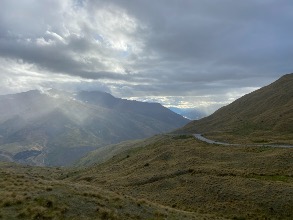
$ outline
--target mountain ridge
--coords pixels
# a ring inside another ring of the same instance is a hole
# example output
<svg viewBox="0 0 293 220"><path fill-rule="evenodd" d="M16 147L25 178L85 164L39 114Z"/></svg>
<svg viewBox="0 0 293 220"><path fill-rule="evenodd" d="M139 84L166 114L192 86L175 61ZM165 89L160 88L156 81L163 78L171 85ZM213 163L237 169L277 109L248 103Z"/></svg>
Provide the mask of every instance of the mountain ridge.
<svg viewBox="0 0 293 220"><path fill-rule="evenodd" d="M270 143L279 142L292 144L293 125L293 74L287 74L274 82L257 90L243 96L230 104L219 109L213 114L200 120L191 122L177 131L192 133L201 133L206 135L212 139L223 141L238 139L244 142L265 142Z"/></svg>
<svg viewBox="0 0 293 220"><path fill-rule="evenodd" d="M33 159L27 160L19 160L18 162L28 163L38 165L67 165L95 148L127 140L145 138L160 133L168 132L185 124L189 121L178 114L176 114L159 104L149 103L144 103L117 98L107 93L99 92L89 92L71 93L58 90L50 90L42 92L37 90L33 90L27 92L16 94L0 96L0 135L0 150L15 155L23 150L28 152L35 147L42 152ZM65 158L61 157L66 154ZM72 154L70 159L70 151ZM32 162L36 159L36 163Z"/></svg>

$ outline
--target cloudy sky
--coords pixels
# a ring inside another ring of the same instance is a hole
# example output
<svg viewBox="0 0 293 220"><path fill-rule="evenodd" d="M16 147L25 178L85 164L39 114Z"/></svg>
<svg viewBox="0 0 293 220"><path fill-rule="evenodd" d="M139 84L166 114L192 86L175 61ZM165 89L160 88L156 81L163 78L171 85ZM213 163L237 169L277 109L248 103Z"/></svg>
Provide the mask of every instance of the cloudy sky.
<svg viewBox="0 0 293 220"><path fill-rule="evenodd" d="M293 2L288 0L247 0L243 1L223 0L89 0L0 0L0 94L4 94L36 89L55 88L69 90L100 90L109 92L118 97L159 102L167 106L196 107L210 111L262 86L270 83L286 73L293 72Z"/></svg>

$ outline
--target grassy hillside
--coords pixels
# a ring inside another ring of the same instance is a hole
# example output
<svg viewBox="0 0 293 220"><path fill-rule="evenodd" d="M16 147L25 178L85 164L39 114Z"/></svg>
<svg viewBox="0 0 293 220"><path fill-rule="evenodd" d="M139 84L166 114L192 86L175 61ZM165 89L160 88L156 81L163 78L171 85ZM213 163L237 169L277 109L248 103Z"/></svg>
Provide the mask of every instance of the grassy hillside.
<svg viewBox="0 0 293 220"><path fill-rule="evenodd" d="M103 219L107 220L114 219L205 219L216 219L211 215L203 215L191 212L187 212L151 202L145 199L137 199L123 193L106 190L93 184L62 180L68 171L57 168L45 168L15 165L11 163L0 163L0 219L90 219Z"/></svg>
<svg viewBox="0 0 293 220"><path fill-rule="evenodd" d="M271 84L242 97L227 106L223 107L210 116L197 121L194 121L188 124L182 129L180 129L181 132L196 133L203 133L205 136L222 141L228 141L264 143L288 143L293 144L293 74L287 74Z"/></svg>
<svg viewBox="0 0 293 220"><path fill-rule="evenodd" d="M89 184L107 188L117 192L121 192L139 199L146 199L164 205L178 209L198 213L206 213L233 219L293 219L293 205L292 201L293 195L293 149L287 149L263 147L234 147L209 145L196 140L191 136L185 135L165 135L151 142L145 147L132 149L115 156L103 164L72 172L66 180Z"/></svg>
<svg viewBox="0 0 293 220"><path fill-rule="evenodd" d="M83 157L79 160L74 163L75 167L89 166L95 164L100 164L123 152L136 148L142 148L163 138L163 136L161 135L157 135L150 138L142 140L125 141L118 144L110 145L105 146L92 151L85 156Z"/></svg>
<svg viewBox="0 0 293 220"><path fill-rule="evenodd" d="M103 164L95 165L82 169L47 168L17 165L10 163L0 163L0 218L5 219L226 219L293 219L293 172L292 149L261 147L233 147L210 145L195 140L192 136L184 135L162 135L149 140L146 145L146 140L135 144L146 147L131 148L115 156Z"/></svg>

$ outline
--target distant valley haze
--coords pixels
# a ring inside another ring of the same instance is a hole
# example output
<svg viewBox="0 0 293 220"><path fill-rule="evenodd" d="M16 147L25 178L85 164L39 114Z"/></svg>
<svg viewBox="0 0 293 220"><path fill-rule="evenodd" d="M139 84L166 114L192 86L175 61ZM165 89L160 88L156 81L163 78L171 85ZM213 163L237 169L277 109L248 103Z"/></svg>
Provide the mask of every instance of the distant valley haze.
<svg viewBox="0 0 293 220"><path fill-rule="evenodd" d="M75 93L53 89L44 91L33 90L21 93L0 96L0 160L12 161L34 165L69 165L90 151L106 145L118 143L122 141L145 138L158 134L169 132L183 126L190 121L157 103L149 103L117 98L108 93L96 91L82 91Z"/></svg>

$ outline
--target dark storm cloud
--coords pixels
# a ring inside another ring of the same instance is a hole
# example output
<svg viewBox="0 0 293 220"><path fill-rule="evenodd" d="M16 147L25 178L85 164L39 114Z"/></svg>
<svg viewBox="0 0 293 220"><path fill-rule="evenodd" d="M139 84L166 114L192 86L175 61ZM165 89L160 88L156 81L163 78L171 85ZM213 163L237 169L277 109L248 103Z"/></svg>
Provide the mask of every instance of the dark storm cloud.
<svg viewBox="0 0 293 220"><path fill-rule="evenodd" d="M34 0L14 1L2 0L0 10L0 62L7 63L5 59L19 61L33 65L32 69L47 77L60 74L70 77L81 77L81 81L92 80L93 84L98 82L119 96L201 96L208 95L222 97L214 99L226 101L231 95L237 97L243 93L266 84L286 73L292 72L293 44L293 31L291 27L293 20L293 3L289 1L264 0L249 0L245 1L225 0L218 1L212 0L193 1L163 0L154 1L132 0L114 0L110 1L90 0L38 1ZM17 80L19 75L12 75L15 71L3 66L1 76ZM232 92L240 87L241 93Z"/></svg>

